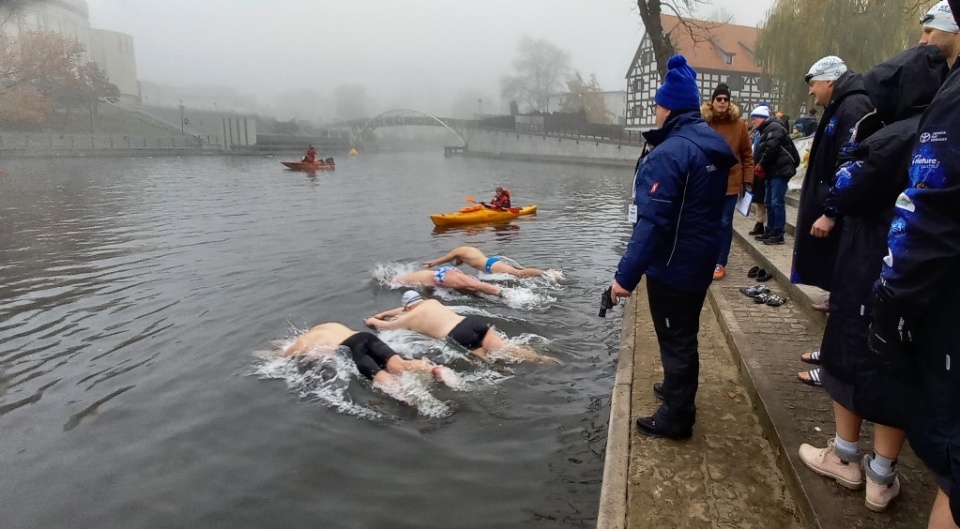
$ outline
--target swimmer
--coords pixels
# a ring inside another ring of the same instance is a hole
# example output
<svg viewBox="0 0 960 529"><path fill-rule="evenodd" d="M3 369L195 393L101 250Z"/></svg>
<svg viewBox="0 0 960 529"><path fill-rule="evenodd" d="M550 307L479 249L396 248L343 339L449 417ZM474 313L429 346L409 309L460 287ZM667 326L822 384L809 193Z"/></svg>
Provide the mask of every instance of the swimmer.
<svg viewBox="0 0 960 529"><path fill-rule="evenodd" d="M519 278L547 276L555 280L562 279L562 275L557 271L552 269L544 270L523 267L511 259L501 256L492 256L488 257L480 250L471 246L459 246L441 257L423 262L423 266L428 268L453 261L453 265L466 264L478 270L491 274L508 274Z"/></svg>
<svg viewBox="0 0 960 529"><path fill-rule="evenodd" d="M443 287L468 292L478 292L502 298L506 289L498 286L483 282L476 278L465 273L461 270L452 266L444 266L433 270L422 270L397 276L392 279L392 283L407 285L420 285L430 287Z"/></svg>
<svg viewBox="0 0 960 529"><path fill-rule="evenodd" d="M348 348L360 373L375 384L385 388L396 387L397 380L395 375L405 371L415 371L428 372L439 381L454 389L461 389L463 384L459 376L447 367L435 365L425 360L403 358L377 337L369 332L358 332L338 323L324 323L313 327L282 352L284 357L305 356L319 348L328 348L332 351L341 346ZM392 394L400 400L405 400Z"/></svg>
<svg viewBox="0 0 960 529"><path fill-rule="evenodd" d="M419 293L411 290L404 293L402 298L403 306L383 312L365 320L368 326L378 329L404 329L411 330L435 339L448 340L462 347L481 359L490 360L488 352L501 350L517 360L542 363L549 362L561 363L552 357L541 355L526 347L508 345L487 322L476 316L462 316L454 312L436 300L423 300Z"/></svg>

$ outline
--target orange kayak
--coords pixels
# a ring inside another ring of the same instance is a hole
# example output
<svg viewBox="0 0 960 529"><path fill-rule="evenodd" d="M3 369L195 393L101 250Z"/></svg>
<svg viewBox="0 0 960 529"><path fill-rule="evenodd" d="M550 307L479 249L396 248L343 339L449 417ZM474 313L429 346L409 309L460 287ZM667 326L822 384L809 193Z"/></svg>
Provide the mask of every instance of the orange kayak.
<svg viewBox="0 0 960 529"><path fill-rule="evenodd" d="M436 226L445 226L499 222L506 221L521 216L535 214L537 210L537 205L529 205L521 207L518 212L512 212L509 210L503 210L486 207L479 205L462 208L459 212L429 215L431 219Z"/></svg>
<svg viewBox="0 0 960 529"><path fill-rule="evenodd" d="M281 162L281 164L292 170L299 171L333 170L334 170L337 164L330 162L332 163L318 161L313 163L309 162Z"/></svg>

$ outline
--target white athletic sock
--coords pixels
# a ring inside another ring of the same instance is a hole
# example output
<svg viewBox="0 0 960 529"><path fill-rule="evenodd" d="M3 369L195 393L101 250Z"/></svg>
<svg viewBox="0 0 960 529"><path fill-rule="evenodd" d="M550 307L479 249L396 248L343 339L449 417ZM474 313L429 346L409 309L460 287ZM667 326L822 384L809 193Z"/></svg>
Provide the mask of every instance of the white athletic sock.
<svg viewBox="0 0 960 529"><path fill-rule="evenodd" d="M870 462L870 469L880 477L886 477L895 473L894 467L897 461L897 460L884 457L874 452L874 456Z"/></svg>
<svg viewBox="0 0 960 529"><path fill-rule="evenodd" d="M857 461L859 457L859 441L850 442L841 438L839 434L835 434L835 442L836 452L839 458L846 462L850 462Z"/></svg>

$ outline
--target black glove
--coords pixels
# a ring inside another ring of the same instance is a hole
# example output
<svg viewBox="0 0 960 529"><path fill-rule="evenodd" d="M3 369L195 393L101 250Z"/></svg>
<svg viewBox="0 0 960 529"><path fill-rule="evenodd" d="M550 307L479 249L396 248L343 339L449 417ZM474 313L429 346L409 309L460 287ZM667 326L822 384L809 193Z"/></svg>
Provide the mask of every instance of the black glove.
<svg viewBox="0 0 960 529"><path fill-rule="evenodd" d="M876 298L872 314L872 320L868 333L868 345L871 351L878 355L881 365L886 369L894 372L906 370L909 366L908 346L913 340L912 331L908 322L898 311L894 310L890 301L882 301Z"/></svg>

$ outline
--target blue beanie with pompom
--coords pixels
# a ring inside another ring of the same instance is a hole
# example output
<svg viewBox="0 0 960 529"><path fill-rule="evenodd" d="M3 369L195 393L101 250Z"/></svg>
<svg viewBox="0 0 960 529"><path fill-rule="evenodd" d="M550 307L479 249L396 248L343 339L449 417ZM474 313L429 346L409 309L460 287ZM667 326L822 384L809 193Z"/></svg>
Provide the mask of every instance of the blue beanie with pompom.
<svg viewBox="0 0 960 529"><path fill-rule="evenodd" d="M668 70L663 85L656 91L655 102L659 105L672 111L692 109L699 109L701 102L701 96L696 80L696 73L687 63L686 58L682 55L675 55L668 60Z"/></svg>

